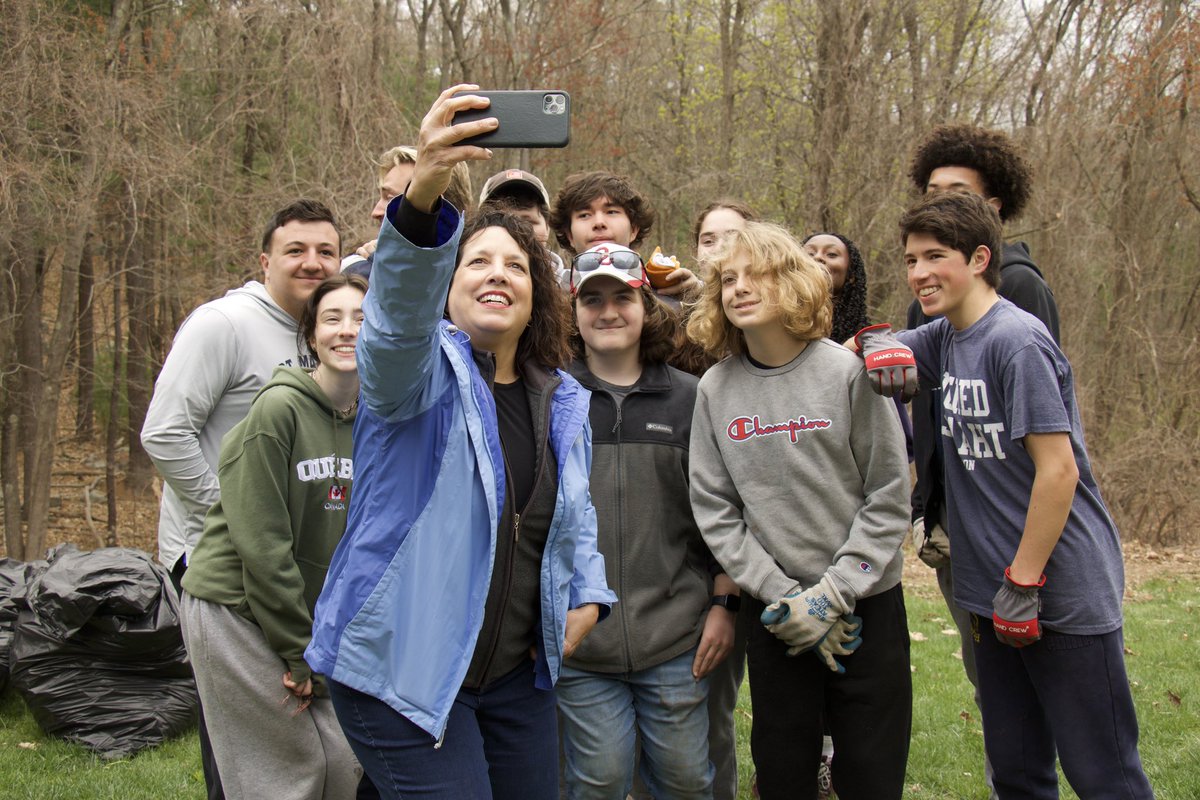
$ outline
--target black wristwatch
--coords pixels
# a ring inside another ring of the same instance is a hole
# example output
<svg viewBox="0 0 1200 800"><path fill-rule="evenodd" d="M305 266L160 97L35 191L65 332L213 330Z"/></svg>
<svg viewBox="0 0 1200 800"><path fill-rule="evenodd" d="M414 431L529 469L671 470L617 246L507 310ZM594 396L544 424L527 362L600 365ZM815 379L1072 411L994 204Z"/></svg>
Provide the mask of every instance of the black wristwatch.
<svg viewBox="0 0 1200 800"><path fill-rule="evenodd" d="M725 595L712 596L710 606L720 606L732 613L737 613L740 608L740 596L727 594Z"/></svg>

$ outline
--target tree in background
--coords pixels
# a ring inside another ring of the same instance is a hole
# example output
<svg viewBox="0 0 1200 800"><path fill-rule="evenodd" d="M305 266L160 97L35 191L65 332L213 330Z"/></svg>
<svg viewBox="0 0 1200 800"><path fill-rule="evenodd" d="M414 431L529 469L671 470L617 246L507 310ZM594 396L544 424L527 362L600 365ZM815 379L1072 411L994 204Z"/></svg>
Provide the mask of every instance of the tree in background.
<svg viewBox="0 0 1200 800"><path fill-rule="evenodd" d="M655 243L687 255L687 227L697 210L719 196L741 197L801 234L820 228L850 232L868 258L873 318L899 320L908 301L894 222L911 197L904 176L911 147L934 123L968 122L1006 129L1026 148L1037 169L1034 199L1011 236L1028 240L1063 309L1065 347L1076 365L1092 453L1124 533L1164 544L1191 537L1200 524L1198 311L1200 292L1200 134L1195 115L1200 28L1198 0L847 0L841 3L771 0L362 0L328 3L269 0L0 0L0 321L0 484L8 555L36 558L52 540L51 486L68 485L80 475L52 475L62 393L76 390L74 433L107 441L108 541L123 535L114 497L150 477L135 435L166 347L186 311L256 273L257 238L265 211L303 194L326 201L342 219L346 242L374 238L366 222L377 152L411 139L433 93L462 78L493 88L562 88L573 95L572 145L564 150L503 152L475 170L478 181L502 166L530 168L553 188L572 172L602 167L627 175L650 193L660 216Z"/></svg>

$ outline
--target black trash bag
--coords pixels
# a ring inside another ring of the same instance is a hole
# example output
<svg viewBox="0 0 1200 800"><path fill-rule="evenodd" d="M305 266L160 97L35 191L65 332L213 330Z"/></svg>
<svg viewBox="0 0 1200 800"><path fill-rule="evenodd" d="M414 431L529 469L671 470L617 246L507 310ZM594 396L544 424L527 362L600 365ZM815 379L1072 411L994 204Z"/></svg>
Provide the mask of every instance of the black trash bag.
<svg viewBox="0 0 1200 800"><path fill-rule="evenodd" d="M166 571L143 552L122 548L107 548L87 553L61 547L50 556L49 566L29 584L18 616L11 651L11 679L44 732L88 746L105 758L123 758L188 730L195 722L198 700L181 633L178 600Z"/></svg>
<svg viewBox="0 0 1200 800"><path fill-rule="evenodd" d="M9 670L10 652L16 619L28 584L47 567L47 561L24 562L4 557L0 562L0 693L6 689L9 681Z"/></svg>

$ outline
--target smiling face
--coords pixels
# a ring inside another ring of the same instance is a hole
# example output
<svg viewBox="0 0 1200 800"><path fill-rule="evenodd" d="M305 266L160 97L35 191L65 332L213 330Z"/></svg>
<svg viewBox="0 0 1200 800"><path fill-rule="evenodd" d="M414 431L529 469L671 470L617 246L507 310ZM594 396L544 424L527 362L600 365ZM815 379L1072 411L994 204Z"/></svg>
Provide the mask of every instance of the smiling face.
<svg viewBox="0 0 1200 800"><path fill-rule="evenodd" d="M337 272L339 265L339 237L336 228L330 222L310 222L293 220L275 229L272 235L269 252L260 254L260 263L264 271L264 282L268 292L274 301L294 318L298 320L308 299L321 281Z"/></svg>
<svg viewBox="0 0 1200 800"><path fill-rule="evenodd" d="M488 227L478 232L462 246L461 257L450 286L447 307L451 322L470 335L474 349L500 354L515 349L518 340L531 319L533 290L528 256L504 228Z"/></svg>
<svg viewBox="0 0 1200 800"><path fill-rule="evenodd" d="M610 242L629 247L638 235L638 228L633 225L625 209L604 196L595 198L590 204L571 213L569 235L571 247L576 253L580 253L599 243Z"/></svg>
<svg viewBox="0 0 1200 800"><path fill-rule="evenodd" d="M777 308L770 302L769 287L762 286L761 282L751 275L751 259L747 252L739 248L731 254L724 264L720 274L722 307L729 322L745 333L782 327Z"/></svg>
<svg viewBox="0 0 1200 800"><path fill-rule="evenodd" d="M580 288L575 300L576 319L580 335L589 354L609 356L638 352L645 319L645 307L640 289L632 287L618 279L608 276L596 276Z"/></svg>
<svg viewBox="0 0 1200 800"><path fill-rule="evenodd" d="M699 230L696 247L697 258L701 259L711 256L720 249L732 234L744 229L746 225L746 219L737 212L728 208L721 207L712 210L704 217Z"/></svg>
<svg viewBox="0 0 1200 800"><path fill-rule="evenodd" d="M918 300L924 314L931 317L944 315L956 329L963 330L978 318L978 307L990 288L982 276L990 258L990 250L985 246L977 247L969 262L962 252L943 244L930 234L913 232L906 237L904 258L908 274L908 283Z"/></svg>
<svg viewBox="0 0 1200 800"><path fill-rule="evenodd" d="M804 245L805 251L819 263L823 265L830 275L832 291L834 295L840 293L845 284L849 268L849 255L845 244L837 237L830 234L820 234L810 238Z"/></svg>
<svg viewBox="0 0 1200 800"><path fill-rule="evenodd" d="M338 372L356 372L355 348L363 317L362 307L364 295L357 287L345 286L329 292L322 297L317 306L315 324L308 344L324 369Z"/></svg>

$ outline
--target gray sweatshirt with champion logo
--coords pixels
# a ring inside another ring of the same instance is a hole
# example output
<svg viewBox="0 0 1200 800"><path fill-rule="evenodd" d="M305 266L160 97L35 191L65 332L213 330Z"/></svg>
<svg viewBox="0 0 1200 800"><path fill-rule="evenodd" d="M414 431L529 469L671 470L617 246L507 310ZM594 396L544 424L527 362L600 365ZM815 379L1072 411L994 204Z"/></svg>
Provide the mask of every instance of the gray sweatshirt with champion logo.
<svg viewBox="0 0 1200 800"><path fill-rule="evenodd" d="M910 480L904 439L892 400L874 395L858 355L825 338L810 343L798 357L782 368L758 369L743 356L731 356L705 373L699 385L690 444L691 498L696 521L713 554L739 586L769 605L797 587L809 588L827 572L848 603L886 591L901 581L902 555L899 548L908 529Z"/></svg>

